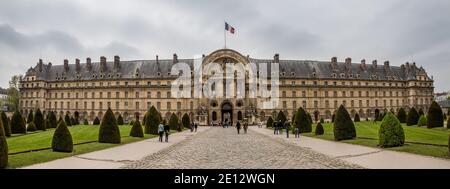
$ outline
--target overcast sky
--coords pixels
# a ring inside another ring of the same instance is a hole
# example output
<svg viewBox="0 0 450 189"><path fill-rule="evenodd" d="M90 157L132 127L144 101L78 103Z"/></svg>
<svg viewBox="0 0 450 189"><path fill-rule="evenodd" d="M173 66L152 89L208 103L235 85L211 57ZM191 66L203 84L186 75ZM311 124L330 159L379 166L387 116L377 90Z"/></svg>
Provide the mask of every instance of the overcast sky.
<svg viewBox="0 0 450 189"><path fill-rule="evenodd" d="M73 64L76 57L84 61L87 56L98 62L101 55L111 60L114 55L119 55L122 60L141 59L154 59L156 54L163 58L171 58L173 53L177 53L180 58L191 58L195 55L206 54L223 47L224 20L237 29L235 35L228 35L227 42L228 47L255 58L272 58L275 53L280 53L280 59L296 59L327 60L336 55L341 61L350 56L357 63L363 58L369 61L376 59L380 62L390 59L391 65L400 65L408 61L415 61L418 65L422 65L435 80L436 92L450 89L450 1L446 0L287 0L274 1L211 0L180 1L172 0L150 1L138 0L134 1L90 0L82 1L46 0L14 1L0 0L0 87L7 87L10 77L15 74L24 74L28 68L35 65L39 58L54 64L62 64L65 57Z"/></svg>

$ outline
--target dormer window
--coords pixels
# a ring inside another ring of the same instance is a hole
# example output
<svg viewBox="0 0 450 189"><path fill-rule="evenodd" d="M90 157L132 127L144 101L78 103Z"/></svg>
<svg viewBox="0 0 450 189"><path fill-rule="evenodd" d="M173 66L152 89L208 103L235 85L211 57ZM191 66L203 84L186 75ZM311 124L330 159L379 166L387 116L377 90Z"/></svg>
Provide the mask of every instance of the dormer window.
<svg viewBox="0 0 450 189"><path fill-rule="evenodd" d="M314 71L312 74L313 79L314 78L316 77L316 73Z"/></svg>
<svg viewBox="0 0 450 189"><path fill-rule="evenodd" d="M353 78L353 74L351 74L350 73L349 78Z"/></svg>
<svg viewBox="0 0 450 189"><path fill-rule="evenodd" d="M357 74L357 75L358 80L361 76L361 74Z"/></svg>
<svg viewBox="0 0 450 189"><path fill-rule="evenodd" d="M295 72L291 72L291 76L295 76Z"/></svg>
<svg viewBox="0 0 450 189"><path fill-rule="evenodd" d="M340 76L341 78L345 78L345 74L343 73L341 73Z"/></svg>
<svg viewBox="0 0 450 189"><path fill-rule="evenodd" d="M336 78L337 76L336 72L335 74L334 72L332 75L332 78Z"/></svg>
<svg viewBox="0 0 450 189"><path fill-rule="evenodd" d="M161 73L159 72L156 74L159 76L161 76Z"/></svg>

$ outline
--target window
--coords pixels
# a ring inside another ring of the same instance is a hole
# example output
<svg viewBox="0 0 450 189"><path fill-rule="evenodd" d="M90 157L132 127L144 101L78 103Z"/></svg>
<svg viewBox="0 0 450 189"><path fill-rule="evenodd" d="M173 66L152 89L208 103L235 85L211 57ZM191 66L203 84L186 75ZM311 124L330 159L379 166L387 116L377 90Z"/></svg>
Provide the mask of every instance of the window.
<svg viewBox="0 0 450 189"><path fill-rule="evenodd" d="M139 92L136 92L135 94L135 98L139 98Z"/></svg>
<svg viewBox="0 0 450 189"><path fill-rule="evenodd" d="M177 102L177 109L180 110L181 108L181 102Z"/></svg>
<svg viewBox="0 0 450 189"><path fill-rule="evenodd" d="M135 105L136 110L139 110L139 102L136 102Z"/></svg>
<svg viewBox="0 0 450 189"><path fill-rule="evenodd" d="M147 98L151 98L151 92L147 92Z"/></svg>
<svg viewBox="0 0 450 189"><path fill-rule="evenodd" d="M170 110L171 108L171 102L167 102L167 110Z"/></svg>

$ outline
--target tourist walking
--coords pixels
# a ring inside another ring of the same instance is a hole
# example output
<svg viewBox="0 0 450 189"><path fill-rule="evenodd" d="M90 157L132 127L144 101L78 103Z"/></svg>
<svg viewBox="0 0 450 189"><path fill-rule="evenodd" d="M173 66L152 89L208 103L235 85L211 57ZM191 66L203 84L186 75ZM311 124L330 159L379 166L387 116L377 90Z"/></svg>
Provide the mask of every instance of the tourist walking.
<svg viewBox="0 0 450 189"><path fill-rule="evenodd" d="M290 124L287 120L284 125L286 131L287 137L288 139L289 137Z"/></svg>
<svg viewBox="0 0 450 189"><path fill-rule="evenodd" d="M237 133L240 134L241 125L239 121L238 121L236 125Z"/></svg>
<svg viewBox="0 0 450 189"><path fill-rule="evenodd" d="M281 120L279 120L278 123L278 134L282 134L283 128L284 126Z"/></svg>
<svg viewBox="0 0 450 189"><path fill-rule="evenodd" d="M299 132L300 134L299 130L299 129L300 128L296 127L294 129L295 138L299 138Z"/></svg>
<svg viewBox="0 0 450 189"><path fill-rule="evenodd" d="M166 124L164 127L165 138L165 142L168 142L169 135L170 133L170 129L169 125Z"/></svg>
<svg viewBox="0 0 450 189"><path fill-rule="evenodd" d="M194 129L194 125L193 121L190 125L190 130L192 133Z"/></svg>
<svg viewBox="0 0 450 189"><path fill-rule="evenodd" d="M244 125L244 134L247 134L248 124L248 122L245 122Z"/></svg>
<svg viewBox="0 0 450 189"><path fill-rule="evenodd" d="M194 123L195 132L197 132L198 124L199 123Z"/></svg>
<svg viewBox="0 0 450 189"><path fill-rule="evenodd" d="M262 122L259 122L258 124L258 128L262 128Z"/></svg>
<svg viewBox="0 0 450 189"><path fill-rule="evenodd" d="M277 125L278 127L277 122L273 122L272 125L274 129L274 135L277 135L278 131Z"/></svg>
<svg viewBox="0 0 450 189"><path fill-rule="evenodd" d="M159 141L159 142L163 142L164 127L164 126L161 122L158 126Z"/></svg>

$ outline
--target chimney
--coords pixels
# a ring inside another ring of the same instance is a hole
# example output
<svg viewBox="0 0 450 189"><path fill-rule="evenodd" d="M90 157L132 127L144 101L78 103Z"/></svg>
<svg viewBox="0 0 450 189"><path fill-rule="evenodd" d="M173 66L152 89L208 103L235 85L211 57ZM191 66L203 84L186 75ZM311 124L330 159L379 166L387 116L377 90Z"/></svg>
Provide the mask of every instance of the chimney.
<svg viewBox="0 0 450 189"><path fill-rule="evenodd" d="M176 53L174 53L173 56L173 62L174 64L178 63L178 57Z"/></svg>
<svg viewBox="0 0 450 189"><path fill-rule="evenodd" d="M107 68L106 61L106 57L102 56L100 58L100 72L105 72Z"/></svg>
<svg viewBox="0 0 450 189"><path fill-rule="evenodd" d="M377 68L377 60L373 60L372 62L373 68Z"/></svg>
<svg viewBox="0 0 450 189"><path fill-rule="evenodd" d="M347 69L350 69L351 67L352 59L348 57L348 58L345 59L345 64Z"/></svg>
<svg viewBox="0 0 450 189"><path fill-rule="evenodd" d="M333 70L337 68L337 57L332 57L331 60L331 66Z"/></svg>
<svg viewBox="0 0 450 189"><path fill-rule="evenodd" d="M66 72L70 71L69 70L68 60L66 59L64 59L64 71Z"/></svg>
<svg viewBox="0 0 450 189"><path fill-rule="evenodd" d="M156 63L159 64L159 57L160 56L156 55Z"/></svg>
<svg viewBox="0 0 450 189"><path fill-rule="evenodd" d="M116 70L120 70L120 58L117 54L115 57L114 55L114 69Z"/></svg>
<svg viewBox="0 0 450 189"><path fill-rule="evenodd" d="M274 63L279 63L279 54L278 53L274 55Z"/></svg>
<svg viewBox="0 0 450 189"><path fill-rule="evenodd" d="M86 58L86 63L88 71L92 71L92 67L91 58L87 57L89 58Z"/></svg>
<svg viewBox="0 0 450 189"><path fill-rule="evenodd" d="M42 59L39 59L38 68L39 72L42 72L43 68L43 63Z"/></svg>
<svg viewBox="0 0 450 189"><path fill-rule="evenodd" d="M76 71L78 74L81 70L81 68L80 61L77 57L77 59L75 59Z"/></svg>
<svg viewBox="0 0 450 189"><path fill-rule="evenodd" d="M384 64L384 66L385 70L389 70L390 68L390 62L389 61L385 61Z"/></svg>

